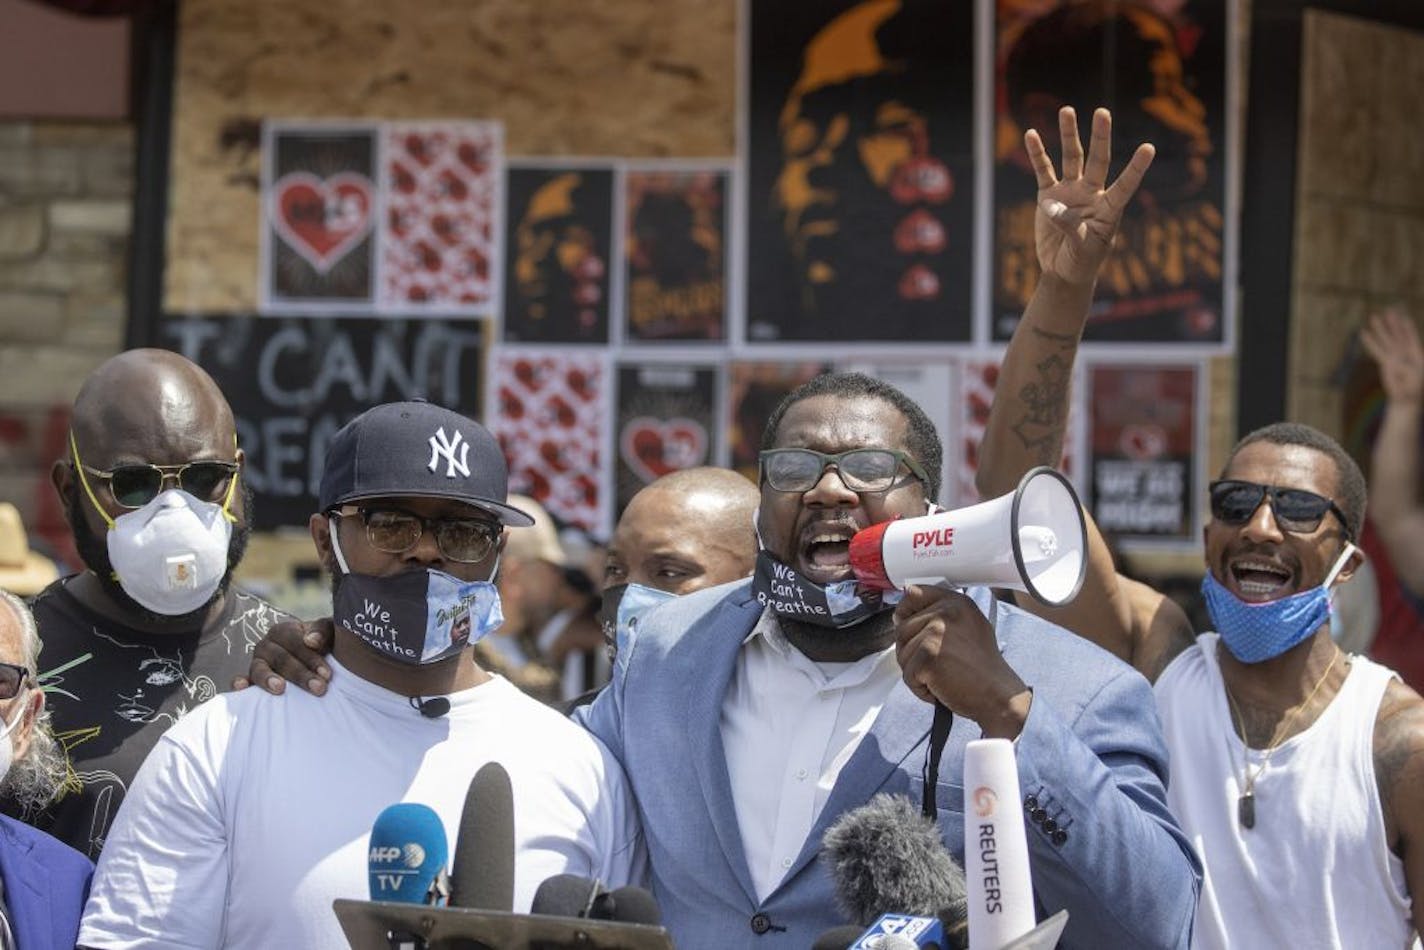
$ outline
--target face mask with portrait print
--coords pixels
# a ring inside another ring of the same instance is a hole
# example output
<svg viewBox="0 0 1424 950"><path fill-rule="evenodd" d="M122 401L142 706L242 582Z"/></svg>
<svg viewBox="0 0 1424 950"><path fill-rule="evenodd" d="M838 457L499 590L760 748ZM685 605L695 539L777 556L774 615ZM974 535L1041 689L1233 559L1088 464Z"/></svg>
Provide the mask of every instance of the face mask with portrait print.
<svg viewBox="0 0 1424 950"><path fill-rule="evenodd" d="M636 583L609 586L603 590L598 619L611 657L624 648L628 638L635 630L640 618L653 608L664 602L674 599L678 595Z"/></svg>
<svg viewBox="0 0 1424 950"><path fill-rule="evenodd" d="M823 585L811 580L767 551L759 534L759 508L752 514L758 549L752 581L752 592L758 603L771 609L779 618L798 621L829 628L849 627L895 606L903 597L903 592L862 590L854 578Z"/></svg>
<svg viewBox="0 0 1424 950"><path fill-rule="evenodd" d="M455 655L485 637L504 622L498 590L491 581L465 581L435 569L406 570L390 576L351 573L341 550L337 530L337 518L329 520L332 549L340 570L333 599L333 622L349 631L374 651L395 660L412 665L432 664Z"/></svg>

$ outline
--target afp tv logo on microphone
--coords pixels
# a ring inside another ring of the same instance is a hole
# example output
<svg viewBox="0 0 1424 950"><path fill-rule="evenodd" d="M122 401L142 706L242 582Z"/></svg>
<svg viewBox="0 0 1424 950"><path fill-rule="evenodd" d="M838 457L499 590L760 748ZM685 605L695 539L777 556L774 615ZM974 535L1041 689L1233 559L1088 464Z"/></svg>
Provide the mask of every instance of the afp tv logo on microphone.
<svg viewBox="0 0 1424 950"><path fill-rule="evenodd" d="M371 846L368 857L371 878L381 892L399 893L407 879L418 874L426 859L426 850L418 842L410 842L400 846L388 845Z"/></svg>

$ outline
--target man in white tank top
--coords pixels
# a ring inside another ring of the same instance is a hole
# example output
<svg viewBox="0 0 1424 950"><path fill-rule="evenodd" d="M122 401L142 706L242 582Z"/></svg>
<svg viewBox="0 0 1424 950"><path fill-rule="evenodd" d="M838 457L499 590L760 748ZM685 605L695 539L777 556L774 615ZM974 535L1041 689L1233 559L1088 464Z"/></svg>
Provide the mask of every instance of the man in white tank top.
<svg viewBox="0 0 1424 950"><path fill-rule="evenodd" d="M1195 948L1401 948L1410 946L1419 925L1410 896L1424 892L1424 700L1386 668L1338 650L1329 633L1329 591L1349 580L1364 558L1353 546L1363 524L1366 490L1359 468L1333 439L1305 425L1279 424L1250 434L1234 449L1220 480L1212 485L1212 519L1205 530L1207 577L1202 584L1217 632L1192 639L1184 612L1159 592L1116 573L1110 552L1089 516L1089 566L1080 595L1065 608L1045 608L1023 597L1017 603L1117 654L1154 682L1171 761L1168 803L1202 858L1205 874L1193 936ZM1067 378L1088 313L1063 312L1025 314L1008 347L980 453L979 487L987 496L1011 488L1028 468L1060 458L1068 393L1052 379ZM1061 395L1061 411L1034 399L1055 391Z"/></svg>
<svg viewBox="0 0 1424 950"><path fill-rule="evenodd" d="M1155 686L1174 767L1168 802L1204 860L1206 871L1193 939L1196 947L1408 947L1415 938L1411 894L1424 885L1424 701L1383 666L1343 653L1331 638L1328 625L1331 589L1349 579L1363 558L1353 546L1363 519L1365 483L1356 464L1333 439L1307 426L1280 422L1250 434L1234 449L1220 480L1211 484L1211 519L1204 532L1207 571L1202 590L1218 633L1205 634L1167 666Z"/></svg>

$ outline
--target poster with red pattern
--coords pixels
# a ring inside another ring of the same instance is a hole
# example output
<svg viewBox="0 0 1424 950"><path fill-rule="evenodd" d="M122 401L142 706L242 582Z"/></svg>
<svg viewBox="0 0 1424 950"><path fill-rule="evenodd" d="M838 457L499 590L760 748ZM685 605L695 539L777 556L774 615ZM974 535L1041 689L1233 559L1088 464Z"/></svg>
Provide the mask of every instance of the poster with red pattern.
<svg viewBox="0 0 1424 950"><path fill-rule="evenodd" d="M999 375L1000 363L996 360L968 360L961 366L959 402L963 412L960 422L960 461L957 485L947 485L944 494L944 505L960 507L976 503L981 500L975 482L978 465L978 450L983 438ZM1074 457L1083 437L1082 412L1077 394L1081 392L1081 386L1073 386L1070 397L1068 423L1063 448L1063 457L1058 468L1077 484ZM946 454L951 455L948 445Z"/></svg>
<svg viewBox="0 0 1424 950"><path fill-rule="evenodd" d="M604 480L604 448L612 438L608 428L613 412L609 389L610 371L603 356L503 348L493 360L492 376L493 400L487 400L486 423L499 440L510 466L509 491L531 496L559 518L590 531L601 532L607 527L611 493Z"/></svg>
<svg viewBox="0 0 1424 950"><path fill-rule="evenodd" d="M381 129L381 181L385 204L379 245L377 310L410 313L441 312L488 316L494 312L495 277L499 272L497 237L502 175L502 126L494 122L389 123Z"/></svg>

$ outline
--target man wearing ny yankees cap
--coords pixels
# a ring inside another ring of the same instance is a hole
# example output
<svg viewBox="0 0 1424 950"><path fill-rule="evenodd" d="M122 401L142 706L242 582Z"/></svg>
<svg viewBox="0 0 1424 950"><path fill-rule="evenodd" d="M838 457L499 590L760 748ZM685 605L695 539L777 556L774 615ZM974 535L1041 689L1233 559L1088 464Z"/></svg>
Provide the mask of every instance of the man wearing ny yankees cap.
<svg viewBox="0 0 1424 950"><path fill-rule="evenodd" d="M507 468L498 443L482 425L425 401L375 406L341 429L331 441L310 530L319 555L332 576L336 633L326 697L293 690L276 697L255 689L222 696L187 716L165 735L138 775L114 826L98 870L79 939L85 947L347 947L331 907L333 898L367 898L367 838L378 813L395 802L417 802L434 808L454 841L465 793L477 768L490 761L500 762L510 774L515 803L515 911L527 911L538 883L561 872L599 879L607 886L639 882L645 871L645 852L622 768L593 736L477 665L469 647L502 621L494 578L506 530L523 530L532 519L506 502Z"/></svg>

